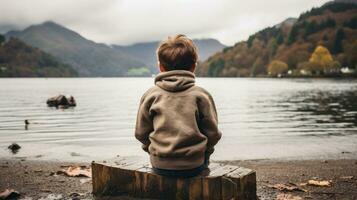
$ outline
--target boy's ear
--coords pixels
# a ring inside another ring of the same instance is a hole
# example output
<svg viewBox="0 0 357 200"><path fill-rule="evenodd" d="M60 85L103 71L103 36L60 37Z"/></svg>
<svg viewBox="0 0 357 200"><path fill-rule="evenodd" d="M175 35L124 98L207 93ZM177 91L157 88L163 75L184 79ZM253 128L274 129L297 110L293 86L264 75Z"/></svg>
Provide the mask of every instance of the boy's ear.
<svg viewBox="0 0 357 200"><path fill-rule="evenodd" d="M197 65L197 63L194 63L191 67L189 71L194 72Z"/></svg>
<svg viewBox="0 0 357 200"><path fill-rule="evenodd" d="M158 63L160 71L161 72L165 72L166 70L162 64L161 65L159 61Z"/></svg>

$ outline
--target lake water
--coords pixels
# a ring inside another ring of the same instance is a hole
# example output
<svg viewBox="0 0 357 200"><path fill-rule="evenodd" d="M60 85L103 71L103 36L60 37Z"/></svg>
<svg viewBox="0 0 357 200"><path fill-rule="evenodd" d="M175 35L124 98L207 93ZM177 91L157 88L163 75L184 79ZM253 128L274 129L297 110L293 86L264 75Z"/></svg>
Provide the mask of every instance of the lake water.
<svg viewBox="0 0 357 200"><path fill-rule="evenodd" d="M223 135L212 158L216 160L279 158L285 159L338 158L357 158L357 80L305 79L260 79L238 78L199 78L196 83L210 91L216 101L219 117L219 125ZM31 159L38 159L86 161L97 159L108 159L117 155L128 156L146 156L135 139L133 133L138 105L141 96L153 83L153 78L65 78L61 79L51 78L31 78L25 79L15 78L13 79L0 79L0 157L27 157ZM47 107L46 102L47 98L59 94L73 95L76 99L78 106L72 109L64 110ZM17 154L12 154L7 148L13 141L23 146ZM28 120L32 123L25 131L24 120Z"/></svg>

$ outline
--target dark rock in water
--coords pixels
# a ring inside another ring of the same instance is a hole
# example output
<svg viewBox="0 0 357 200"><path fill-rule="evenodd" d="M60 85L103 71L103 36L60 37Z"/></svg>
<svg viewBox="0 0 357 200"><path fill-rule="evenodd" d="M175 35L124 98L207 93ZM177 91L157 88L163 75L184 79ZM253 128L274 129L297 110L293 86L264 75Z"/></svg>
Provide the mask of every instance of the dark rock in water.
<svg viewBox="0 0 357 200"><path fill-rule="evenodd" d="M67 96L61 95L57 95L59 96L52 97L47 100L47 105L50 107L57 107L65 108L72 107L76 106L76 102L73 96L70 96L70 98L65 97Z"/></svg>
<svg viewBox="0 0 357 200"><path fill-rule="evenodd" d="M70 105L72 106L76 106L76 102L73 96L70 96L69 101Z"/></svg>
<svg viewBox="0 0 357 200"><path fill-rule="evenodd" d="M12 143L14 144L9 145L8 148L9 149L13 152L12 153L16 154L19 150L21 147L21 146L16 143Z"/></svg>
<svg viewBox="0 0 357 200"><path fill-rule="evenodd" d="M28 127L30 123L28 120L26 120L24 121L25 125L25 130L28 130Z"/></svg>

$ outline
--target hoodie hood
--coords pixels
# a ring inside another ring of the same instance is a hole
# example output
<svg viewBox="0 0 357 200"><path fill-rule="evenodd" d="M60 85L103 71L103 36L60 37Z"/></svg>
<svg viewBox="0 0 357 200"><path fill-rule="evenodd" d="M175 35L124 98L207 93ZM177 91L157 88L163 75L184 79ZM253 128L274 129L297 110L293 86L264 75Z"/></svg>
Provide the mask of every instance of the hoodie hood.
<svg viewBox="0 0 357 200"><path fill-rule="evenodd" d="M195 85L195 76L192 72L184 70L172 70L174 71L160 72L155 78L155 83L156 85L164 90L171 92L177 92L185 90Z"/></svg>

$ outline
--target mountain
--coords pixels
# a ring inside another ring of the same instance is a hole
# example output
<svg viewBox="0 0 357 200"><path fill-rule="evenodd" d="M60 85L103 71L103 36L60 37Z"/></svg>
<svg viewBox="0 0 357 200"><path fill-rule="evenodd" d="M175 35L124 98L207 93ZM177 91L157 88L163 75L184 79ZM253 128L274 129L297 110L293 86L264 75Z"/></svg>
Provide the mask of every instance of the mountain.
<svg viewBox="0 0 357 200"><path fill-rule="evenodd" d="M296 18L287 18L287 19L280 23L274 26L277 28L286 27L291 27L299 20Z"/></svg>
<svg viewBox="0 0 357 200"><path fill-rule="evenodd" d="M330 3L336 3L334 2L341 3L350 3L357 4L357 0L335 0L331 2L327 2Z"/></svg>
<svg viewBox="0 0 357 200"><path fill-rule="evenodd" d="M10 38L8 41L0 40L0 77L69 77L78 75L76 71L70 66L60 62L52 56L42 51L37 48L32 47L26 44L18 39L14 38ZM0 39L4 37L0 35Z"/></svg>
<svg viewBox="0 0 357 200"><path fill-rule="evenodd" d="M268 66L276 65L281 68L284 72L298 73L302 70L307 70L312 73L326 72L327 67L339 68L344 67L357 68L357 4L353 3L344 3L339 1L331 2L322 6L301 14L298 19L289 19L275 26L268 27L250 36L247 41L238 42L233 46L225 48L220 52L210 57L199 65L196 71L197 75L202 76L265 76L269 74ZM318 62L312 63L312 54L318 52L315 56L322 52L332 61L330 63Z"/></svg>
<svg viewBox="0 0 357 200"><path fill-rule="evenodd" d="M6 34L6 38L14 37L18 38L31 45L53 55L63 62L71 65L74 69L78 71L79 76L102 76L106 77L134 75L151 75L150 71L145 66L142 62L126 54L107 45L94 42L87 39L75 32L53 22L49 21L38 25L31 26L21 31L11 31Z"/></svg>
<svg viewBox="0 0 357 200"><path fill-rule="evenodd" d="M112 47L129 55L138 59L145 64L150 67L151 71L157 71L157 61L156 50L159 44L159 41L154 41L152 42L138 43L131 45L128 46L112 45ZM206 59L210 56L226 47L226 46L221 43L217 40L213 39L194 39L193 41L197 46L199 50L199 58L200 60L204 60Z"/></svg>

